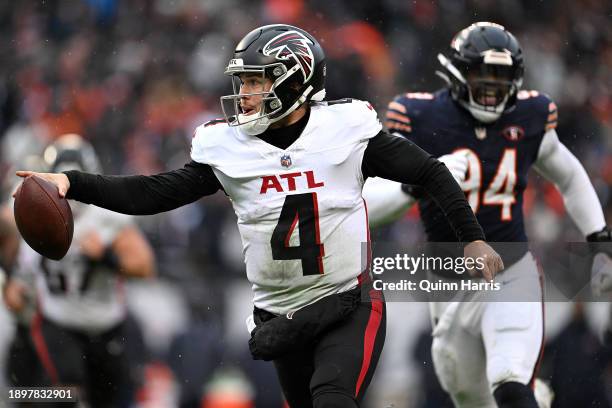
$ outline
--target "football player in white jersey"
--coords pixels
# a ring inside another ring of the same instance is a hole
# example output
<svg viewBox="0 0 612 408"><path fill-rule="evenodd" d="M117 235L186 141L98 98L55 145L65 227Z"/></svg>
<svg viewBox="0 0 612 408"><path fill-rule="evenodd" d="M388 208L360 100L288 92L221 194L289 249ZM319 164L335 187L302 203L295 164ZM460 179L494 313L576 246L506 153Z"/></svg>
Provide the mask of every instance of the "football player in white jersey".
<svg viewBox="0 0 612 408"><path fill-rule="evenodd" d="M74 229L73 243L65 257L58 262L42 257L24 243L20 246L15 275L31 275L35 277L39 312L34 316L31 326L32 339L37 353L52 384L73 385L80 387L91 407L117 407L127 403L122 393L131 380L125 354L125 333L126 305L122 285L123 279L129 277L146 278L154 274L154 257L151 247L133 222L132 217L81 203L73 203ZM100 171L98 160L91 145L76 134L68 134L60 137L45 149L43 157L51 171L75 170Z"/></svg>
<svg viewBox="0 0 612 408"><path fill-rule="evenodd" d="M291 407L358 407L370 382L385 340L385 305L381 294L371 288L367 264L369 233L366 208L361 193L365 178L377 176L423 186L439 203L465 247L466 256L484 258L487 262L479 272L489 280L503 267L500 257L484 241L484 236L460 188L443 165L409 141L385 133L373 107L367 102L348 99L325 102L325 55L317 40L300 28L281 24L260 27L247 34L238 44L225 72L232 78L235 93L221 98L225 119L211 121L196 128L192 142L191 159L183 168L152 176L103 176L74 171L39 175L55 183L61 195L123 213L146 215L170 210L222 190L232 202L241 235L248 278L253 285L255 310L249 324L252 336L250 346L253 357L274 361L286 399ZM17 172L22 177L33 173Z"/></svg>
<svg viewBox="0 0 612 408"><path fill-rule="evenodd" d="M536 91L520 91L524 69L521 47L515 37L499 24L480 21L459 32L452 41L448 57L438 55L449 86L435 93L407 93L397 96L389 105L386 124L389 130L418 144L444 162L465 192L488 239L501 254L506 267L497 280L502 287L500 298L492 302L430 302L433 331L432 355L437 376L457 407L472 408L492 407L513 408L537 408L533 390L544 342L542 293L538 267L528 247L522 208L523 193L527 185L529 168L533 167L538 173L555 184L562 195L568 212L588 241L599 244L601 250L610 252L610 228L606 226L603 212L596 193L583 167L577 159L559 140L555 130L558 116L556 105L547 96ZM371 210L371 222L382 222L395 216L414 203L415 189L385 180L372 181L364 187L364 196ZM429 242L447 242L453 239L453 232L426 196L420 196L419 208ZM610 287L610 276L603 276L597 282ZM499 300L505 293L521 292L516 295Z"/></svg>

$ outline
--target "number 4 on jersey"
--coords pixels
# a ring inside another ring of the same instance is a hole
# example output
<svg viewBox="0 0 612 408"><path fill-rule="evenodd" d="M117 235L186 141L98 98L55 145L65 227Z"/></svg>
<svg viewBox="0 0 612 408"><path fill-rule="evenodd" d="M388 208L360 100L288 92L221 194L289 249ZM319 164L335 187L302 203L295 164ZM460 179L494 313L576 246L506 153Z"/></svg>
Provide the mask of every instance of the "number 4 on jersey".
<svg viewBox="0 0 612 408"><path fill-rule="evenodd" d="M517 154L516 149L505 149L499 164L495 175L487 188L482 195L482 205L501 205L501 221L509 221L512 219L512 206L516 201L514 190L517 180L517 172L516 168L517 158ZM477 213L480 206L482 183L482 167L481 160L475 152L469 149L460 149L459 152L465 152L468 162L468 170L464 181L460 185L466 194L469 203L475 213Z"/></svg>
<svg viewBox="0 0 612 408"><path fill-rule="evenodd" d="M285 199L278 223L273 232L271 239L272 258L276 260L301 260L304 275L316 275L324 273L322 259L324 255L324 245L320 242L317 193L306 193L305 194L289 195ZM290 239L297 225L299 229L299 246L290 246Z"/></svg>

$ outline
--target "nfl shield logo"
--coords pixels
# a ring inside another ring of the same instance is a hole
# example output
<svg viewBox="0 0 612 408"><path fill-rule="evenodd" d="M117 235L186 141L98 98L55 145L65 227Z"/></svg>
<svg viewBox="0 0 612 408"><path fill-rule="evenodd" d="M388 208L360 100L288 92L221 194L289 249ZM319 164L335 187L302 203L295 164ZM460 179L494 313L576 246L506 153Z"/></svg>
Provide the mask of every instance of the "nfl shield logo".
<svg viewBox="0 0 612 408"><path fill-rule="evenodd" d="M484 127L476 127L474 128L475 134L478 140L484 140L487 136L487 129Z"/></svg>
<svg viewBox="0 0 612 408"><path fill-rule="evenodd" d="M292 160L290 156L288 155L284 155L280 157L280 162L283 167L288 168L292 165Z"/></svg>

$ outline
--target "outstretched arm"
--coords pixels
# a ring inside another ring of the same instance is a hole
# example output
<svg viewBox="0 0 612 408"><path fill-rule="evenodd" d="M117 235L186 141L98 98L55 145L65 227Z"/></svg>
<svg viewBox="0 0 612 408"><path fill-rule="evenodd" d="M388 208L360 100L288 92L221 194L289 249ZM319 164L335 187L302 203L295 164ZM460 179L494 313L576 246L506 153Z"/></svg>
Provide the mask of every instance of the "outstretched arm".
<svg viewBox="0 0 612 408"><path fill-rule="evenodd" d="M195 201L203 196L213 194L222 187L209 165L190 161L183 168L168 172L150 176L105 176L73 171L58 174L48 173L17 172L18 176L24 177L35 174L48 180L57 185L61 196L108 209L116 212L134 215L148 215L171 210Z"/></svg>
<svg viewBox="0 0 612 408"><path fill-rule="evenodd" d="M589 178L584 168L578 160L559 140L556 131L553 129L546 132L542 141L534 167L536 171L548 180L553 182L562 195L568 213L585 237L603 229L606 224L600 202Z"/></svg>

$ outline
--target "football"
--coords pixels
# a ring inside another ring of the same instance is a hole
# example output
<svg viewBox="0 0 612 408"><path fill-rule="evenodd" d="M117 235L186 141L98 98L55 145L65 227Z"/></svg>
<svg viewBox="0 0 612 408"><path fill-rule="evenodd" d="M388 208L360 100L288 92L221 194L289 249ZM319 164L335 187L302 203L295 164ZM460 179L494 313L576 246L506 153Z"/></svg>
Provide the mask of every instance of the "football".
<svg viewBox="0 0 612 408"><path fill-rule="evenodd" d="M65 256L71 244L73 235L73 218L71 209L67 200L60 197L57 188L54 184L34 175L25 178L15 196L14 209L14 214L17 226L22 236L31 248L45 257L55 260L59 260Z"/></svg>

